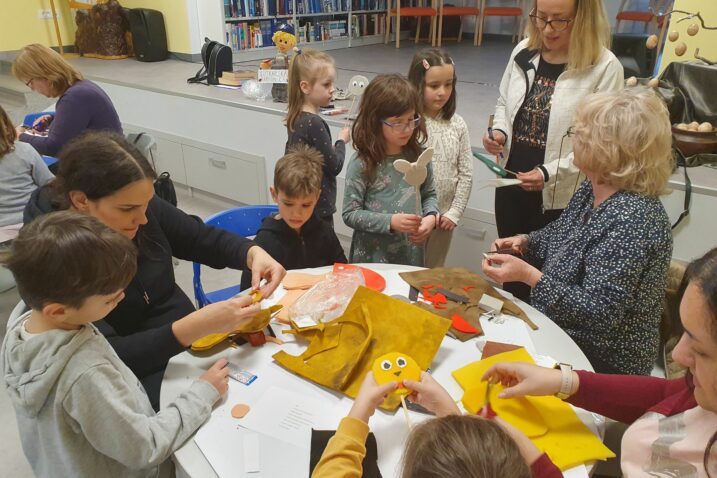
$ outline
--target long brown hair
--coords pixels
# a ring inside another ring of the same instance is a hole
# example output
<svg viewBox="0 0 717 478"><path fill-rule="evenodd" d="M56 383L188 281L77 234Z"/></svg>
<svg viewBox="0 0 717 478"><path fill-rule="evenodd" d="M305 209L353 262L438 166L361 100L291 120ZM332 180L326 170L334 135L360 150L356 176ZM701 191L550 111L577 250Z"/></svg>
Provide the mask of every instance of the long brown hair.
<svg viewBox="0 0 717 478"><path fill-rule="evenodd" d="M685 274L685 284L691 283L697 286L705 299L708 308L711 313L712 319L710 324L711 332L714 341L717 342L717 248L713 248L700 258L695 260L688 265ZM703 457L703 464L708 477L710 476L708 465L711 450L717 441L717 432L715 432L708 442Z"/></svg>
<svg viewBox="0 0 717 478"><path fill-rule="evenodd" d="M61 96L70 86L83 79L81 73L77 70L60 55L55 51L41 44L30 44L23 48L15 59L12 66L12 73L19 80L25 83L32 79L37 78L47 79L52 87L53 96Z"/></svg>
<svg viewBox="0 0 717 478"><path fill-rule="evenodd" d="M0 104L0 157L5 155L14 150L14 145L16 137L16 131L14 126L8 115Z"/></svg>
<svg viewBox="0 0 717 478"><path fill-rule="evenodd" d="M567 70L580 70L595 65L605 49L610 49L611 37L610 27L602 0L574 0L576 13L572 22L573 27L569 44ZM542 50L543 44L541 32L532 22L528 22L527 32L528 38L527 48ZM533 0L532 14L537 11L537 0Z"/></svg>
<svg viewBox="0 0 717 478"><path fill-rule="evenodd" d="M495 422L471 415L451 415L429 420L415 427L409 436L402 460L402 478L442 478L446 477L479 478L508 477L513 478L531 478L531 472L523 458L517 445L507 433Z"/></svg>
<svg viewBox="0 0 717 478"><path fill-rule="evenodd" d="M382 121L387 118L400 116L414 109L417 117L422 117L422 105L417 91L408 80L397 74L386 74L376 76L369 84L365 90L361 100L360 110L352 129L352 136L354 148L358 151L360 159L364 162L367 178L373 178L378 167L385 159L386 153L385 139L383 134ZM421 121L414 131L410 139L403 149L406 159L411 162L415 161L423 149L421 147L427 136L425 124Z"/></svg>
<svg viewBox="0 0 717 478"><path fill-rule="evenodd" d="M425 77L429 68L433 66L454 65L453 60L444 49L428 48L420 51L414 55L408 74L408 79L414 86L417 90L422 104L424 95L425 83ZM446 120L450 120L455 113L457 98L456 88L457 78L454 67L452 90L451 95L448 100L439 113L440 118Z"/></svg>
<svg viewBox="0 0 717 478"><path fill-rule="evenodd" d="M324 52L313 49L305 48L294 54L290 64L288 76L288 109L285 123L290 133L293 132L295 123L302 110L304 103L304 96L300 86L301 81L306 81L312 86L324 75L330 67L334 67L335 63L333 58Z"/></svg>

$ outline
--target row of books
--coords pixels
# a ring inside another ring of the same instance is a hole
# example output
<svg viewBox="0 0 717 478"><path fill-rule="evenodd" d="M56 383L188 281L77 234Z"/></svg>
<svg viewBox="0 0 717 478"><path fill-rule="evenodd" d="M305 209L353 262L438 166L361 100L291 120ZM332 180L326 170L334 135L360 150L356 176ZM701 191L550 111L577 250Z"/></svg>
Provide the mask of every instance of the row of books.
<svg viewBox="0 0 717 478"><path fill-rule="evenodd" d="M376 35L385 33L386 19L385 14L362 14L360 15L352 15L352 29L351 34L354 39L362 36Z"/></svg>
<svg viewBox="0 0 717 478"><path fill-rule="evenodd" d="M324 41L333 39L344 38L348 37L347 24L347 20L327 20L329 21L311 22L307 22L303 25L299 27L297 34L300 43L308 43L318 41Z"/></svg>
<svg viewBox="0 0 717 478"><path fill-rule="evenodd" d="M224 0L224 14L227 19L244 17L261 16L293 15L295 1L297 14L309 14L343 12L349 12L349 5L353 11L376 10L386 10L387 0Z"/></svg>
<svg viewBox="0 0 717 478"><path fill-rule="evenodd" d="M231 46L234 50L242 50L273 45L272 38L274 32L277 26L277 21L273 19L271 20L265 20L250 22L226 23L225 28L226 43Z"/></svg>

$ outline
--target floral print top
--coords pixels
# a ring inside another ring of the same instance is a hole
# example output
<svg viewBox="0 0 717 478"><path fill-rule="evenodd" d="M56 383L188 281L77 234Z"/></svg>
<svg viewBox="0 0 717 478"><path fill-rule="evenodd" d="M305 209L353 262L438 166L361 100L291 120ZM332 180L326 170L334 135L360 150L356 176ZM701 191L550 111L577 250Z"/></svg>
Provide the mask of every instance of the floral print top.
<svg viewBox="0 0 717 478"><path fill-rule="evenodd" d="M594 197L591 181L585 181L578 189L561 216L548 226L529 235L526 260L543 272L543 276L531 292L531 304L564 329L583 351L589 360L606 364L617 373L646 375L650 373L658 353L660 324L667 277L673 244L669 218L659 198L622 191L615 193L597 207L593 208Z"/></svg>
<svg viewBox="0 0 717 478"><path fill-rule="evenodd" d="M349 258L351 263L387 263L424 266L424 246L411 244L406 234L392 232L390 224L392 215L398 213L416 214L416 189L403 180L403 174L394 169L392 162L402 156L388 156L378 168L372 181L366 179L364 163L356 153L347 166L342 217L346 225L354 229ZM432 164L428 163L428 176L419 190L422 216L438 212L438 202L434 184Z"/></svg>

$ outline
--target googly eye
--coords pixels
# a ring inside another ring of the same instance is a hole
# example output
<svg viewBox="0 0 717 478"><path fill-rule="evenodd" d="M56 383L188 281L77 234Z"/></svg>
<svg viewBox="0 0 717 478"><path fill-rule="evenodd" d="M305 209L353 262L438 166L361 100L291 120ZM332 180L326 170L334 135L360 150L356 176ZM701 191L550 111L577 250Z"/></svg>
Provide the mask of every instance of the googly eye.
<svg viewBox="0 0 717 478"><path fill-rule="evenodd" d="M388 360L384 360L381 364L381 369L384 369L382 370L387 371L391 369L392 367L392 365L390 361Z"/></svg>
<svg viewBox="0 0 717 478"><path fill-rule="evenodd" d="M357 81L353 81L352 86L357 87L359 84Z"/></svg>
<svg viewBox="0 0 717 478"><path fill-rule="evenodd" d="M363 89L365 87L365 83L363 82L359 82L358 85L359 88Z"/></svg>
<svg viewBox="0 0 717 478"><path fill-rule="evenodd" d="M407 365L407 360L403 357L398 357L396 360L396 365L397 363L398 367L403 368Z"/></svg>

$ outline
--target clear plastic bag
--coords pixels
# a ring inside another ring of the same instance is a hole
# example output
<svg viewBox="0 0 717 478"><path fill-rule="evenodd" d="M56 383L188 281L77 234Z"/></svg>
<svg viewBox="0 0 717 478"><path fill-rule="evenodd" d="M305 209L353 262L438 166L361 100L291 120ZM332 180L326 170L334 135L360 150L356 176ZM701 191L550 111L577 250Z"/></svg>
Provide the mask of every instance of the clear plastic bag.
<svg viewBox="0 0 717 478"><path fill-rule="evenodd" d="M358 288L365 285L364 277L360 269L356 268L352 270L343 270L330 273L324 280L315 285L304 294L290 307L288 312L289 318L295 322L307 323L310 318L315 324L329 322L341 316Z"/></svg>

